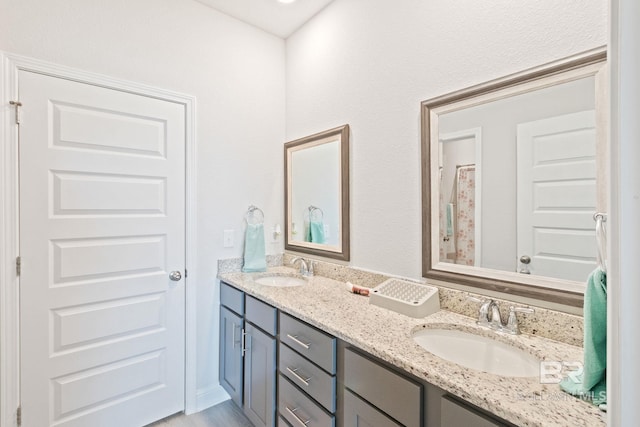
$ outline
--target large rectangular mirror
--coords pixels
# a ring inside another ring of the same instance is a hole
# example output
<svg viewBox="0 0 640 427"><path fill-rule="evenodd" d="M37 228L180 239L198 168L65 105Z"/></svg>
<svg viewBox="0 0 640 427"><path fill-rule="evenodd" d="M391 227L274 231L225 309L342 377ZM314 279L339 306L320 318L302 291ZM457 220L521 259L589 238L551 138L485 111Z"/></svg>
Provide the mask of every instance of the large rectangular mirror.
<svg viewBox="0 0 640 427"><path fill-rule="evenodd" d="M599 49L427 101L422 103L423 249L423 276L432 278L575 306L582 306L584 284L589 274L596 266L595 212L606 212L606 166L605 49Z"/></svg>
<svg viewBox="0 0 640 427"><path fill-rule="evenodd" d="M284 148L285 162L285 249L348 261L349 259L349 126L345 125L286 143Z"/></svg>

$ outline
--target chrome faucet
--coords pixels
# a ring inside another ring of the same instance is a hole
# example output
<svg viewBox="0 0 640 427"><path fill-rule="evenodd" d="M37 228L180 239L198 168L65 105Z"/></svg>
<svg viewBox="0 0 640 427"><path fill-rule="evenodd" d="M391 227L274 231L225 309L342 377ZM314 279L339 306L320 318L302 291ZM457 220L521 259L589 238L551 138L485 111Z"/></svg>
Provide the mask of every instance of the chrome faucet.
<svg viewBox="0 0 640 427"><path fill-rule="evenodd" d="M301 275L309 277L314 275L314 269L313 260L305 260L304 258L300 257L296 257L291 260L291 265L295 265L296 262L300 261L300 268L299 272Z"/></svg>
<svg viewBox="0 0 640 427"><path fill-rule="evenodd" d="M495 309L496 305L495 301L490 299L484 300L475 297L469 296L468 299L472 301L482 303L480 307L478 317L477 324L484 327L491 328L491 324L493 320L493 312Z"/></svg>
<svg viewBox="0 0 640 427"><path fill-rule="evenodd" d="M520 334L520 332L516 312L527 313L534 313L534 310L530 308L518 307L510 306L509 316L506 323L503 322L500 310L498 305L493 299L482 300L475 297L469 296L468 299L473 301L482 303L479 310L477 324L490 329L503 332L514 335Z"/></svg>

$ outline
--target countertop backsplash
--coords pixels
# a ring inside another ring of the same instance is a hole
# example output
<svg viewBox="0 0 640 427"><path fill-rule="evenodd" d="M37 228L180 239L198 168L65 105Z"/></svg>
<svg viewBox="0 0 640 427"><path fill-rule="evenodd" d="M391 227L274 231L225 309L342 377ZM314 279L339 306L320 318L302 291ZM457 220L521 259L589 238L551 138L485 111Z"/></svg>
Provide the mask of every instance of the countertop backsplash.
<svg viewBox="0 0 640 427"><path fill-rule="evenodd" d="M504 319L508 317L509 306L524 307L530 307L535 309L534 314L518 315L520 329L523 334L535 335L576 346L583 347L583 317L534 306L530 306L504 299L492 298L498 303ZM416 283L426 284L426 280L417 280L388 275L339 264L314 259L314 274L342 282L350 282L356 285L372 288L392 277ZM439 289L440 304L441 309L474 318L478 315L479 307L477 302L470 301L467 297L487 298L483 295L466 292L429 283ZM218 274L240 272L242 267L242 258L218 260ZM291 260L298 255L285 254L267 255L267 267L274 267L283 265L290 266Z"/></svg>
<svg viewBox="0 0 640 427"><path fill-rule="evenodd" d="M232 258L230 259L224 259L218 260L218 275L228 273L240 272L242 268L243 264L243 258ZM277 254L275 255L267 255L266 258L267 267L275 267L283 265L283 254Z"/></svg>

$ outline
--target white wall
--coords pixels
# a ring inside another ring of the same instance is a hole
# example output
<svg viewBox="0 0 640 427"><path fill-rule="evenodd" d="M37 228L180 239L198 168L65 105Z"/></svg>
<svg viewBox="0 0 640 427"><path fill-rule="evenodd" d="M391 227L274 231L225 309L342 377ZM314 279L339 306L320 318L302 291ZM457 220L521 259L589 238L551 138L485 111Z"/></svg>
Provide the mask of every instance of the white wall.
<svg viewBox="0 0 640 427"><path fill-rule="evenodd" d="M530 2L503 0L489 2L404 0L400 2L373 0L336 0L287 40L287 140L294 139L347 123L351 126L351 240L352 266L417 278L421 277L420 117L420 101L500 77L605 44L607 40L607 0L540 1Z"/></svg>
<svg viewBox="0 0 640 427"><path fill-rule="evenodd" d="M264 211L266 228L283 218L282 162L285 104L284 44L282 40L219 13L193 0L20 0L0 0L0 50L197 96L198 206L198 232L197 286L198 310L197 388L205 405L208 391L218 384L218 287L215 279L217 259L241 256L243 216L249 204L255 204ZM224 229L235 229L235 248L222 249L222 233ZM283 252L280 244L268 244L267 253Z"/></svg>

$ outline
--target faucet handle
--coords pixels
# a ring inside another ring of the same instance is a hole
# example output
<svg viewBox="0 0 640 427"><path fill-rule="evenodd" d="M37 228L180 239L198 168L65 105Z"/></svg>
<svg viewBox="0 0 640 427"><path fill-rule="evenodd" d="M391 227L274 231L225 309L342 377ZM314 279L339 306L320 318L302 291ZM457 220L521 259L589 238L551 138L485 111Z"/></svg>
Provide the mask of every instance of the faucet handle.
<svg viewBox="0 0 640 427"><path fill-rule="evenodd" d="M531 314L535 312L535 310L531 308L519 307L510 306L509 310L509 316L507 322L504 328L504 332L515 335L520 334L520 331L516 313L524 313Z"/></svg>
<svg viewBox="0 0 640 427"><path fill-rule="evenodd" d="M490 329L500 331L503 329L504 325L502 320L502 316L498 304L494 302L489 304L489 312L488 316Z"/></svg>
<svg viewBox="0 0 640 427"><path fill-rule="evenodd" d="M299 272L304 276L308 276L308 267L307 262L304 258L300 257L296 257L291 260L291 265L295 266L296 262L300 261L300 268Z"/></svg>
<svg viewBox="0 0 640 427"><path fill-rule="evenodd" d="M467 300L479 303L481 303L478 316L477 325L489 327L490 319L490 306L496 303L491 299L483 299L472 296L467 296Z"/></svg>
<svg viewBox="0 0 640 427"><path fill-rule="evenodd" d="M314 275L314 271L315 263L312 259L308 259L308 274L309 276L313 276Z"/></svg>

